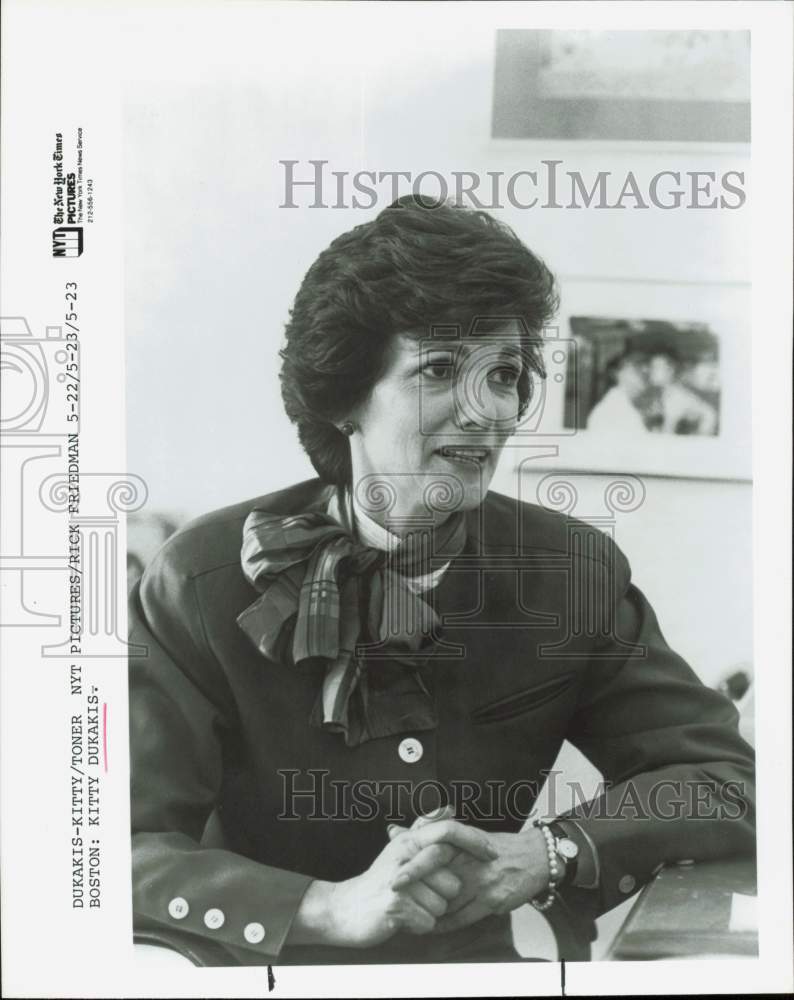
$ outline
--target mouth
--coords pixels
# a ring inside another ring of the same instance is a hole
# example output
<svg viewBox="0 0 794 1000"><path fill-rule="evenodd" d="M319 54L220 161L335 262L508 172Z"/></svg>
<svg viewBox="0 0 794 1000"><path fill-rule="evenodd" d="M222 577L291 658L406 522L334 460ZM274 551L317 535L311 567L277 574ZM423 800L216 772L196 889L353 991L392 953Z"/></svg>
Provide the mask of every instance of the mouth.
<svg viewBox="0 0 794 1000"><path fill-rule="evenodd" d="M474 468L480 468L487 463L491 456L492 452L490 448L471 446L445 446L437 450L437 454L451 461L468 465Z"/></svg>

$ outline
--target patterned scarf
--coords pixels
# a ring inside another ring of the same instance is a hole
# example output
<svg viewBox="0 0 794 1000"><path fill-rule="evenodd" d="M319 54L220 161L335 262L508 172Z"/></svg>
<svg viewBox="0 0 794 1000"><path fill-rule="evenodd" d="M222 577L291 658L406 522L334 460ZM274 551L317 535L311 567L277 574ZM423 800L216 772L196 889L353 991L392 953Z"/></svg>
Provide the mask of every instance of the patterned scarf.
<svg viewBox="0 0 794 1000"><path fill-rule="evenodd" d="M439 526L422 526L408 533L389 554L358 542L345 516L342 523L320 509L287 516L254 509L244 522L241 561L244 574L260 595L236 620L263 656L289 666L298 666L319 658L326 662L325 680L311 711L310 724L342 733L348 746L403 732L433 729L438 725L434 703L420 673L441 630L434 609L407 584L410 578L431 571L431 559L451 559L463 550L466 539L465 512L454 512Z"/></svg>

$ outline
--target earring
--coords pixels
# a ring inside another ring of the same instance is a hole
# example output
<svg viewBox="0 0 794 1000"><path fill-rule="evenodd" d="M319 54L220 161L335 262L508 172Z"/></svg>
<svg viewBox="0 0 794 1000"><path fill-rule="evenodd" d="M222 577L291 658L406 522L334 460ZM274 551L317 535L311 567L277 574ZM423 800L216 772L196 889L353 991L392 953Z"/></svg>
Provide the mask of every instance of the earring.
<svg viewBox="0 0 794 1000"><path fill-rule="evenodd" d="M354 424L350 421L345 421L340 428L341 432L347 436L351 436L354 432L356 428Z"/></svg>

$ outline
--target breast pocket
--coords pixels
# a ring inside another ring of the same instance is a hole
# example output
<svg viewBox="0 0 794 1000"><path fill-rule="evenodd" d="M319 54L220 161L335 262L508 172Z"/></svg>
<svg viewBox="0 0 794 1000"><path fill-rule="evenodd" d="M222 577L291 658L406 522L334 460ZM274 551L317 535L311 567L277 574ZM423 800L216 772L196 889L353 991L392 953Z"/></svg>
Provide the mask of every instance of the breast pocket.
<svg viewBox="0 0 794 1000"><path fill-rule="evenodd" d="M549 679L524 690L476 708L471 714L471 722L479 725L505 721L535 710L558 698L573 687L577 676L575 672L569 672Z"/></svg>

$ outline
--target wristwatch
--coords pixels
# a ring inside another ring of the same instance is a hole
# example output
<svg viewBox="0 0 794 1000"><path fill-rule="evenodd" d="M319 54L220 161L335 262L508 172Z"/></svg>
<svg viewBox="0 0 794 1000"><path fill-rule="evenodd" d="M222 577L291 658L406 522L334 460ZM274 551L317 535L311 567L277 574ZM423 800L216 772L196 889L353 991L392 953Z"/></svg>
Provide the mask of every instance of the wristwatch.
<svg viewBox="0 0 794 1000"><path fill-rule="evenodd" d="M579 845L568 836L559 823L551 822L549 827L555 839L555 851L563 860L565 873L562 884L570 885L575 881L579 852Z"/></svg>

